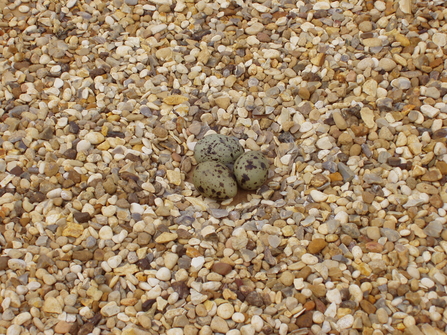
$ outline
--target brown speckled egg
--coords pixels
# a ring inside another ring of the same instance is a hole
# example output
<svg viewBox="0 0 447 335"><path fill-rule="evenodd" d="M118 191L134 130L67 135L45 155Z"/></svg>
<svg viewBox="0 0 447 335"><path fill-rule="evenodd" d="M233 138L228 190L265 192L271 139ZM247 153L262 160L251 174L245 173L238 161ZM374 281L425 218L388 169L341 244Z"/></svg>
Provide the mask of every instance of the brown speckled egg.
<svg viewBox="0 0 447 335"><path fill-rule="evenodd" d="M197 162L200 163L206 161L216 161L220 162L224 164L232 164L244 151L237 138L229 136L218 134L210 134L198 141L194 149L194 156Z"/></svg>
<svg viewBox="0 0 447 335"><path fill-rule="evenodd" d="M214 161L206 161L198 164L193 173L193 183L199 192L206 197L223 200L223 199L232 198L237 194L237 184L230 169L222 163Z"/></svg>
<svg viewBox="0 0 447 335"><path fill-rule="evenodd" d="M262 186L266 180L268 175L269 163L266 157L259 151L250 151L241 155L236 161L234 165L234 174L237 182L241 188L248 190L255 190Z"/></svg>

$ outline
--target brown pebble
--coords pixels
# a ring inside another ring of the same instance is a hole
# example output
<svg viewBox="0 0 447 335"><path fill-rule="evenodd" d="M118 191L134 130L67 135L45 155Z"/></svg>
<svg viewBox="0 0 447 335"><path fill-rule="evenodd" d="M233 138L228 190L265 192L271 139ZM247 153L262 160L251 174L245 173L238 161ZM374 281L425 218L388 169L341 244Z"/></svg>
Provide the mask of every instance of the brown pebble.
<svg viewBox="0 0 447 335"><path fill-rule="evenodd" d="M55 333L64 334L71 332L71 328L73 327L74 323L70 323L65 321L60 321L55 325L54 329Z"/></svg>
<svg viewBox="0 0 447 335"><path fill-rule="evenodd" d="M365 244L366 249L370 252L379 253L381 253L383 250L383 245L377 242L369 242Z"/></svg>
<svg viewBox="0 0 447 335"><path fill-rule="evenodd" d="M91 218L91 215L89 213L85 212L75 212L73 215L75 219L78 223L84 223L88 222Z"/></svg>
<svg viewBox="0 0 447 335"><path fill-rule="evenodd" d="M334 172L336 173L332 173L327 176L330 178L331 182L334 182L343 181L343 177L342 176L339 172Z"/></svg>
<svg viewBox="0 0 447 335"><path fill-rule="evenodd" d="M315 307L315 302L311 301L306 302L303 306L303 308L309 311L309 310L313 310Z"/></svg>
<svg viewBox="0 0 447 335"><path fill-rule="evenodd" d="M437 161L435 165L438 168L442 175L447 175L447 163L443 161Z"/></svg>
<svg viewBox="0 0 447 335"><path fill-rule="evenodd" d="M301 315L297 318L296 325L300 328L308 328L312 326L313 325L313 321L312 318L313 312L311 311L307 311Z"/></svg>
<svg viewBox="0 0 447 335"><path fill-rule="evenodd" d="M422 181L427 181L431 182L440 180L442 178L442 174L441 173L437 168L434 168L426 172L421 178Z"/></svg>
<svg viewBox="0 0 447 335"><path fill-rule="evenodd" d="M371 192L367 191L363 191L362 194L362 198L365 203L370 204L373 202L375 198L375 194Z"/></svg>
<svg viewBox="0 0 447 335"><path fill-rule="evenodd" d="M311 290L314 295L319 298L325 297L327 290L324 284L316 284L318 285L309 284L307 288Z"/></svg>
<svg viewBox="0 0 447 335"><path fill-rule="evenodd" d="M371 314L376 312L377 308L367 300L364 300L360 301L360 306L367 314Z"/></svg>
<svg viewBox="0 0 447 335"><path fill-rule="evenodd" d="M165 139L167 137L168 133L168 132L165 128L158 126L154 128L153 132L159 140L161 139Z"/></svg>
<svg viewBox="0 0 447 335"><path fill-rule="evenodd" d="M7 256L1 256L0 259L0 271L6 270L8 267L8 260L11 258Z"/></svg>
<svg viewBox="0 0 447 335"><path fill-rule="evenodd" d="M185 282L182 281L172 282L171 287L172 287L174 291L178 293L180 299L183 299L189 295L189 289Z"/></svg>
<svg viewBox="0 0 447 335"><path fill-rule="evenodd" d="M59 166L58 164L53 162L50 162L45 164L44 172L47 177L49 177L53 176L57 174L59 170Z"/></svg>
<svg viewBox="0 0 447 335"><path fill-rule="evenodd" d="M319 253L326 247L328 243L323 239L319 238L312 240L309 244L307 248L308 252L312 254L316 254Z"/></svg>
<svg viewBox="0 0 447 335"><path fill-rule="evenodd" d="M74 170L70 170L68 173L67 179L73 181L74 183L78 183L81 182L81 174Z"/></svg>
<svg viewBox="0 0 447 335"><path fill-rule="evenodd" d="M100 249L96 249L93 256L94 260L101 261L105 260L104 259L104 251Z"/></svg>
<svg viewBox="0 0 447 335"><path fill-rule="evenodd" d="M441 209L444 205L444 203L440 195L439 194L435 194L430 197L429 201L432 206L439 209L440 207Z"/></svg>
<svg viewBox="0 0 447 335"><path fill-rule="evenodd" d="M73 251L72 258L73 260L88 261L92 259L93 259L93 252L85 249L86 250L81 250Z"/></svg>
<svg viewBox="0 0 447 335"><path fill-rule="evenodd" d="M307 279L308 276L312 273L312 269L308 266L305 266L304 268L299 271L296 275L296 278L300 278Z"/></svg>
<svg viewBox="0 0 447 335"><path fill-rule="evenodd" d="M264 304L264 302L261 295L256 291L252 291L246 296L246 300L245 301L249 304L258 307L262 307Z"/></svg>

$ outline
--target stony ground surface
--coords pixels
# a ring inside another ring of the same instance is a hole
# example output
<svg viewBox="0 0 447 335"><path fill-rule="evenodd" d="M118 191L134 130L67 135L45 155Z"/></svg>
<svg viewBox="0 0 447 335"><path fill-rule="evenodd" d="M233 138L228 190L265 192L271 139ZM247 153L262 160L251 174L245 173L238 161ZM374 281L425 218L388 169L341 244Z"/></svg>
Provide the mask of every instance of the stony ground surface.
<svg viewBox="0 0 447 335"><path fill-rule="evenodd" d="M206 335L303 334L389 334L428 335L445 334L447 322L447 266L446 191L447 159L447 11L444 1L314 1L268 0L264 1L82 0L52 1L0 0L0 248L0 334L45 334ZM245 149L261 150L271 162L268 182L260 189L220 203L201 197L190 181L195 162L191 152L197 140L212 132L236 136Z"/></svg>

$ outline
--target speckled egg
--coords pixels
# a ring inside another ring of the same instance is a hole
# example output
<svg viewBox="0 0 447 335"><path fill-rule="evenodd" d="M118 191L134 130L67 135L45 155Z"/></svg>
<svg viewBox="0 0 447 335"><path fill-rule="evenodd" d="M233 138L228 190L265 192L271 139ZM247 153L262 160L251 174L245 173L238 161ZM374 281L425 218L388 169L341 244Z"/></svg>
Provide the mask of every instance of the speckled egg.
<svg viewBox="0 0 447 335"><path fill-rule="evenodd" d="M234 165L234 174L237 182L241 188L248 190L255 190L264 184L266 180L268 175L269 163L266 157L259 151L250 151L241 155L236 161Z"/></svg>
<svg viewBox="0 0 447 335"><path fill-rule="evenodd" d="M206 161L198 164L193 173L193 183L199 192L206 197L217 199L225 199L234 197L237 192L237 184L230 169L222 163L214 161Z"/></svg>
<svg viewBox="0 0 447 335"><path fill-rule="evenodd" d="M216 161L220 162L224 164L229 164L233 163L239 156L243 154L244 150L237 139L237 138L229 136L218 134L210 134L198 141L195 147L194 152L194 156L197 162L200 163L206 161Z"/></svg>

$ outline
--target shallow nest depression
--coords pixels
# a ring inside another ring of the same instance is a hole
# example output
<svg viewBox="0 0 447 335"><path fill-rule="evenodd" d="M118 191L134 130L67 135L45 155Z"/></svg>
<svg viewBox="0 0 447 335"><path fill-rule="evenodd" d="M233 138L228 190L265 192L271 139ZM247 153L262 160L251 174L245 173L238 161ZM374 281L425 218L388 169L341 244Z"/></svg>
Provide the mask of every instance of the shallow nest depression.
<svg viewBox="0 0 447 335"><path fill-rule="evenodd" d="M444 1L338 1L292 0L240 1L128 0L0 1L0 248L0 334L26 334L225 335L314 334L375 335L388 334L427 335L446 334L446 276L447 72L447 11ZM262 150L271 164L268 182L255 192L239 192L236 198L219 202L203 198L191 183L194 143L213 132L237 137L245 150Z"/></svg>

